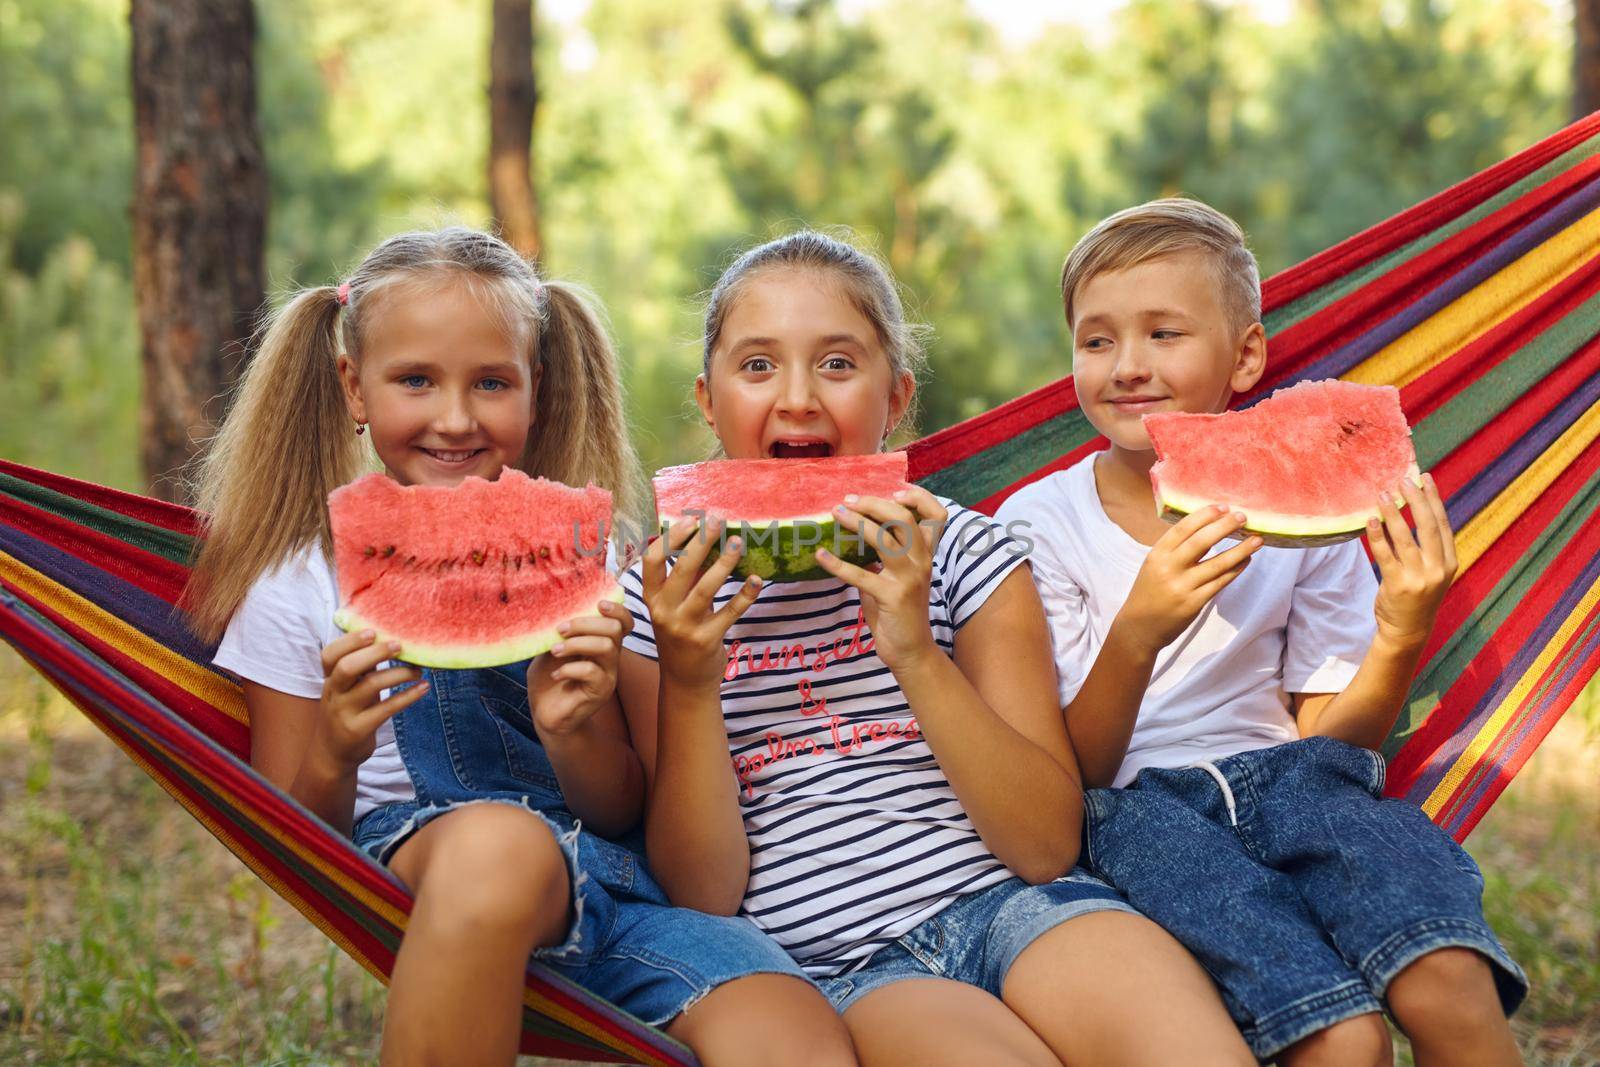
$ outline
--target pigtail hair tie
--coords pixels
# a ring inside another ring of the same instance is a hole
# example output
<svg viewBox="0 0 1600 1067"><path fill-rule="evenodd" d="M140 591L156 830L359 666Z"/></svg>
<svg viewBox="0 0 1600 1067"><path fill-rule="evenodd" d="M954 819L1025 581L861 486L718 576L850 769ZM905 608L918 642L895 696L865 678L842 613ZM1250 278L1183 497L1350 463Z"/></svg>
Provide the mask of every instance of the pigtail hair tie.
<svg viewBox="0 0 1600 1067"><path fill-rule="evenodd" d="M350 284L347 282L337 285L337 301L340 306L348 306L350 295Z"/></svg>

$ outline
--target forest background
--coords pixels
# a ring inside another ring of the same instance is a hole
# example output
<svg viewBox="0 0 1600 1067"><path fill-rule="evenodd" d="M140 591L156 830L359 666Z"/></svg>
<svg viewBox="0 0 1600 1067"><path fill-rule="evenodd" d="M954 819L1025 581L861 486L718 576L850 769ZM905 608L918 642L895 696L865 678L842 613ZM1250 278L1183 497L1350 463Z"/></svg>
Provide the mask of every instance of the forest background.
<svg viewBox="0 0 1600 1067"><path fill-rule="evenodd" d="M1034 5L962 0L552 0L538 7L513 95L532 111L522 216L512 220L489 165L506 143L491 135L492 41L506 30L507 0L227 0L243 17L261 183L198 189L260 215L259 291L268 299L341 278L379 238L417 225L514 223L549 275L587 284L605 304L626 366L631 425L646 468L703 457L709 444L689 399L699 360L699 298L739 249L802 225L844 228L887 260L932 336L919 430L928 433L1070 371L1056 279L1065 250L1103 214L1151 197L1182 192L1206 199L1242 221L1266 276L1375 223L1600 107L1600 0L1278 0ZM371 1053L381 991L324 944L2 649L0 653L0 1058L7 1062L360 1062ZM183 498L177 462L205 436L202 422L155 449L151 422L183 407L146 381L139 301L166 284L157 316L218 299L215 290L140 273L135 24L156 5L122 0L0 0L0 457L132 490ZM1535 974L1537 993L1518 1030L1534 1063L1600 1060L1600 716L1591 690L1470 843L1488 872L1491 914ZM248 348L232 344L217 379L196 377L200 407L213 418Z"/></svg>

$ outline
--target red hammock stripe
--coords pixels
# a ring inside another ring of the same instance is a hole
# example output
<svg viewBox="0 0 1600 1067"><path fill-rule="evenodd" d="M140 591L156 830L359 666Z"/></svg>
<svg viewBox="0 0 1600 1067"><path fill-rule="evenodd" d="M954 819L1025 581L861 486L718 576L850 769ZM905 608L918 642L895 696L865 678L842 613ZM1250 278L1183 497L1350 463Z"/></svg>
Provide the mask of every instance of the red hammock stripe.
<svg viewBox="0 0 1600 1067"><path fill-rule="evenodd" d="M1442 226L1531 173L1600 133L1600 112L1596 112L1519 153L1385 221L1378 223L1262 283L1264 315L1381 257Z"/></svg>
<svg viewBox="0 0 1600 1067"><path fill-rule="evenodd" d="M48 544L92 564L117 580L133 585L174 605L182 593L188 573L184 567L64 518L5 496L0 496L0 521Z"/></svg>
<svg viewBox="0 0 1600 1067"><path fill-rule="evenodd" d="M0 471L74 498L123 514L138 521L192 537L200 534L194 511L186 507L142 496L133 496L111 488L0 459Z"/></svg>

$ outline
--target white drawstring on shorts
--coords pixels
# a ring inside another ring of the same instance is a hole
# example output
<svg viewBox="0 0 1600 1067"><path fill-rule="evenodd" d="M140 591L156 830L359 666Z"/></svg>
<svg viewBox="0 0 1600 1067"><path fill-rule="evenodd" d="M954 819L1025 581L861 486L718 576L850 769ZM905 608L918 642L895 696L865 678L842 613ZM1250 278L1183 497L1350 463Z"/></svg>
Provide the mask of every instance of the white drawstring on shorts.
<svg viewBox="0 0 1600 1067"><path fill-rule="evenodd" d="M1226 777L1215 764L1209 761L1200 761L1189 765L1190 767L1204 769L1217 783L1222 792L1225 802L1231 825L1236 828L1238 823L1235 798Z"/></svg>

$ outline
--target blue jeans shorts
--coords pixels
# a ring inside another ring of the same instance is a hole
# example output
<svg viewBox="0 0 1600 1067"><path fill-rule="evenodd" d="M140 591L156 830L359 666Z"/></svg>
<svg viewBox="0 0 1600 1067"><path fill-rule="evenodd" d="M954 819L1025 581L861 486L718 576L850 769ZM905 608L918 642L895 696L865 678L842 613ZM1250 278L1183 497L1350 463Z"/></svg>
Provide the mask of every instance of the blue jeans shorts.
<svg viewBox="0 0 1600 1067"><path fill-rule="evenodd" d="M712 915L671 905L636 853L616 843L584 831L565 812L537 810L526 797L502 795L425 805L412 802L385 805L364 815L354 828L354 843L380 862L387 863L399 846L426 823L455 809L474 803L503 803L522 808L548 825L565 854L571 879L572 921L562 944L534 949L532 959L651 1025L663 1026L720 985L756 973L777 973L811 981L789 955L747 919Z"/></svg>
<svg viewBox="0 0 1600 1067"><path fill-rule="evenodd" d="M841 1014L866 993L898 981L917 978L945 978L980 987L998 997L1009 968L1027 947L1052 928L1078 916L1098 911L1136 912L1116 891L1083 869L1076 868L1063 877L1044 885L1031 885L1016 877L962 897L869 957L863 966L839 976L819 979L818 985Z"/></svg>
<svg viewBox="0 0 1600 1067"><path fill-rule="evenodd" d="M1509 1015L1526 995L1527 979L1486 924L1481 907L1483 880L1474 861L1414 804L1381 796L1386 766L1380 753L1319 736L1177 769L1144 769L1127 789L1092 789L1086 796L1085 863L1185 945L1216 981L1231 1015L1258 1058L1269 1059L1290 1045L1347 1017L1381 1011L1389 983L1411 962L1442 947L1464 947L1480 953L1490 964L1504 1010Z"/></svg>

